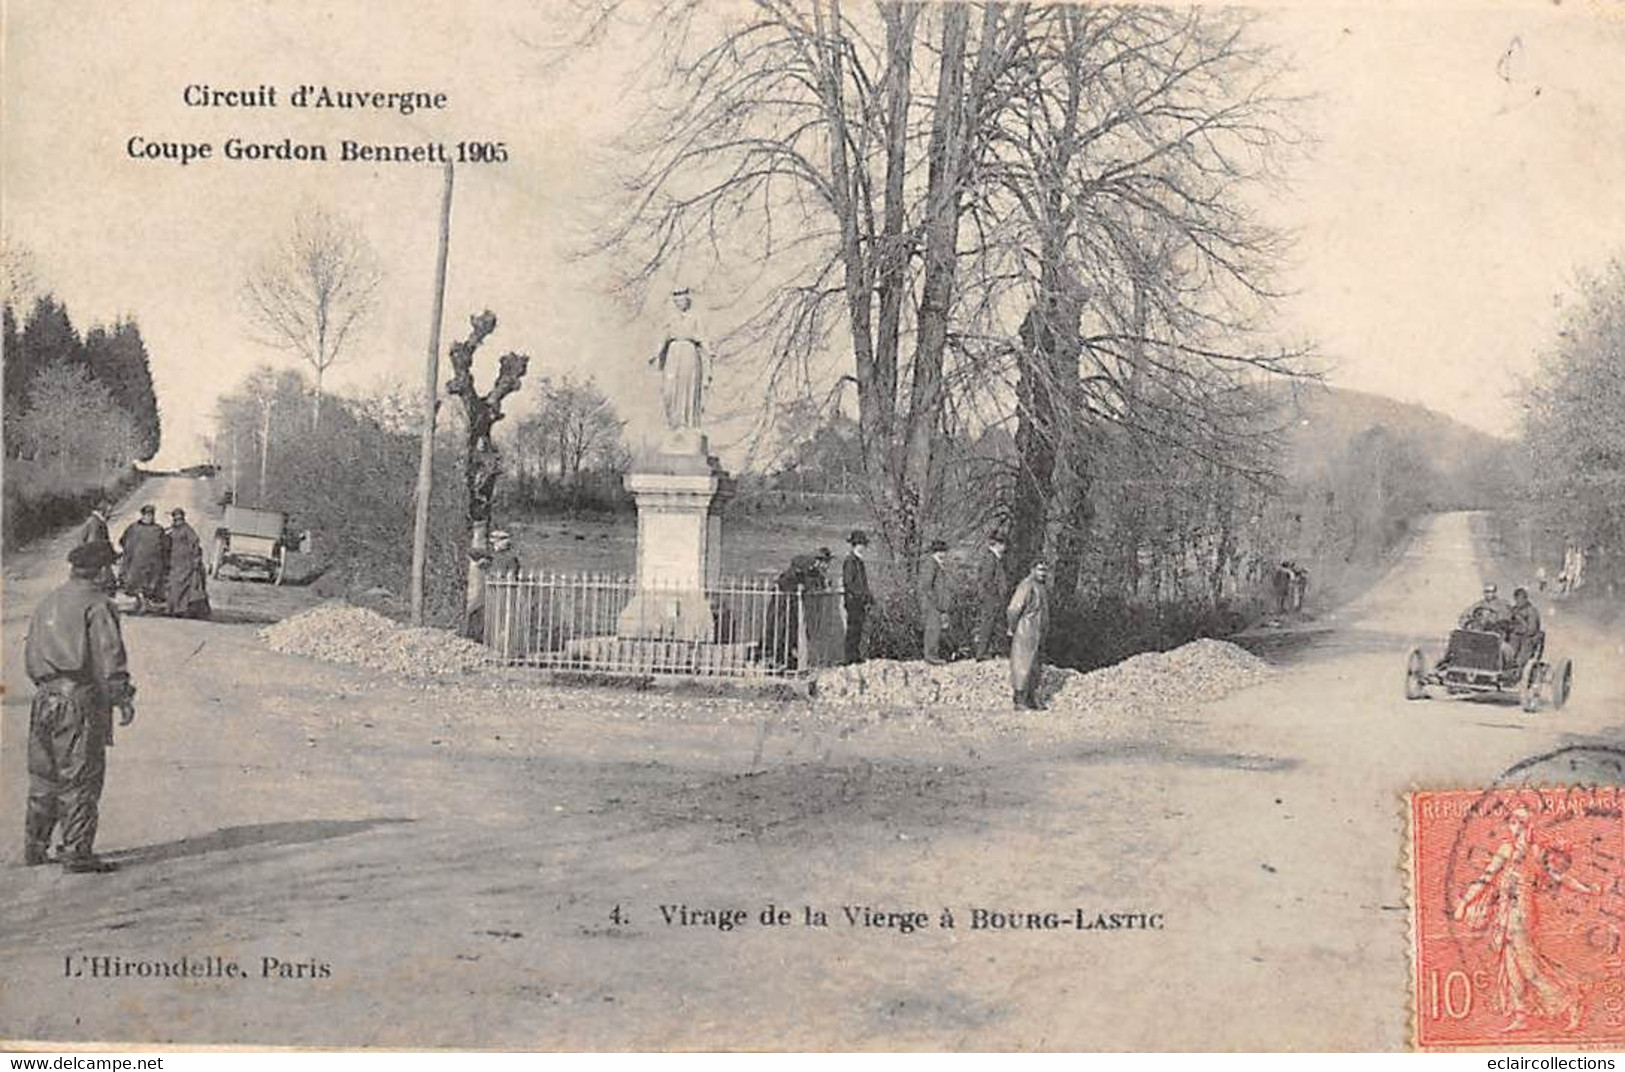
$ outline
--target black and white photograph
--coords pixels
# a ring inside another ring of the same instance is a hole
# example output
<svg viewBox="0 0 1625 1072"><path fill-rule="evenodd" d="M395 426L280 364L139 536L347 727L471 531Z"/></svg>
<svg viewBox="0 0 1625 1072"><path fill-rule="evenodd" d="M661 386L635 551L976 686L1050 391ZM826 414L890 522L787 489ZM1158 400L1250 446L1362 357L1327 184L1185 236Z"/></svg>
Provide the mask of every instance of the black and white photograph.
<svg viewBox="0 0 1625 1072"><path fill-rule="evenodd" d="M1366 1052L1625 1050L1625 269L1625 6L1614 0L1158 6L964 0L469 0L463 4L9 1L0 15L0 292L3 309L3 686L0 743L0 1049L631 1052Z"/></svg>

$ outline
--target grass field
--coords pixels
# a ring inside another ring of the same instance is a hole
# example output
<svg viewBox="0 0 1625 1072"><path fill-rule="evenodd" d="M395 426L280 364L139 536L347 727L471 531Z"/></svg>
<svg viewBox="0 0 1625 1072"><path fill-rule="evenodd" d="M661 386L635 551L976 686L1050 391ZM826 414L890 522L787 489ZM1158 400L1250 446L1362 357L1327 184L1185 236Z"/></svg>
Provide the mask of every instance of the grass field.
<svg viewBox="0 0 1625 1072"><path fill-rule="evenodd" d="M811 553L826 545L839 561L847 551L846 539L854 528L865 528L872 534L868 560L872 584L886 584L892 572L890 556L858 502L848 500L828 500L807 506L788 498L783 505L753 500L725 513L723 543L723 574L730 577L777 576L795 555ZM629 515L558 517L535 515L506 523L523 568L532 570L630 575L636 566L636 519Z"/></svg>

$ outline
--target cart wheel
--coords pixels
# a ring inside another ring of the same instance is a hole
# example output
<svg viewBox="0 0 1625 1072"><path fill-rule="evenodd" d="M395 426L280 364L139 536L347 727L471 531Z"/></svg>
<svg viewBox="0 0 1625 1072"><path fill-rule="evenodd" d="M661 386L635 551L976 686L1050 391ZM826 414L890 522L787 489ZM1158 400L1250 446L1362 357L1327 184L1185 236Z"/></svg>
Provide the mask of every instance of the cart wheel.
<svg viewBox="0 0 1625 1072"><path fill-rule="evenodd" d="M226 551L227 544L225 540L217 536L214 541L208 567L208 574L212 577L218 576Z"/></svg>
<svg viewBox="0 0 1625 1072"><path fill-rule="evenodd" d="M1425 699L1427 695L1423 678L1425 670L1425 659L1420 649L1412 649L1407 659L1404 697L1408 700Z"/></svg>
<svg viewBox="0 0 1625 1072"><path fill-rule="evenodd" d="M1557 710L1565 706L1572 687L1572 664L1569 659L1563 658L1549 668L1549 695L1552 706Z"/></svg>

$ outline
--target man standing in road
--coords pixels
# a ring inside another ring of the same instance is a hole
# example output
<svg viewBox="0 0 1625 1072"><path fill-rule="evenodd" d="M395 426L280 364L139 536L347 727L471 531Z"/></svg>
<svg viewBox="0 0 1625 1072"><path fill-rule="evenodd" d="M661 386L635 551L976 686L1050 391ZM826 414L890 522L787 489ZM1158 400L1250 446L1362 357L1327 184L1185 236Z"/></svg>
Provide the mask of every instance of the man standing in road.
<svg viewBox="0 0 1625 1072"><path fill-rule="evenodd" d="M211 610L207 594L205 569L201 544L196 532L188 523L184 509L176 508L171 513L172 522L167 533L169 541L169 560L167 584L167 602L169 615L192 618L209 618Z"/></svg>
<svg viewBox="0 0 1625 1072"><path fill-rule="evenodd" d="M1049 620L1048 570L1046 561L1039 559L1032 566L1028 575L1017 587L1007 607L1007 628L1011 643L1010 659L1014 709L1045 710L1037 695L1042 671L1039 656Z"/></svg>
<svg viewBox="0 0 1625 1072"><path fill-rule="evenodd" d="M983 556L978 571L978 606L974 650L976 659L981 660L998 655L1005 632L1001 627L1011 592L1005 558L1006 542L1003 534L996 532L989 537L987 550Z"/></svg>
<svg viewBox="0 0 1625 1072"><path fill-rule="evenodd" d="M138 610L148 603L162 603L164 599L164 564L166 536L162 527L155 522L155 507L150 504L141 507L139 519L125 528L119 543L123 565L122 588L136 598Z"/></svg>
<svg viewBox="0 0 1625 1072"><path fill-rule="evenodd" d="M924 660L929 664L939 665L943 663L940 653L940 642L952 604L951 579L945 565L948 544L939 538L930 544L928 557L922 568L920 578L920 604L923 623Z"/></svg>
<svg viewBox="0 0 1625 1072"><path fill-rule="evenodd" d="M861 529L852 531L848 538L850 550L843 563L842 580L844 609L846 617L844 645L844 659L847 664L862 662L862 638L867 616L875 601L869 585L864 557L868 540L866 532Z"/></svg>
<svg viewBox="0 0 1625 1072"><path fill-rule="evenodd" d="M25 864L34 866L46 863L51 834L60 821L63 848L58 860L68 872L97 873L114 869L92 853L105 770L105 748L112 744L112 710L119 709L121 726L134 721L133 688L116 610L96 579L113 561L112 547L100 541L77 545L68 556L72 576L43 600L31 617L25 641L25 669L36 688L31 707L27 761L30 780L25 823Z"/></svg>

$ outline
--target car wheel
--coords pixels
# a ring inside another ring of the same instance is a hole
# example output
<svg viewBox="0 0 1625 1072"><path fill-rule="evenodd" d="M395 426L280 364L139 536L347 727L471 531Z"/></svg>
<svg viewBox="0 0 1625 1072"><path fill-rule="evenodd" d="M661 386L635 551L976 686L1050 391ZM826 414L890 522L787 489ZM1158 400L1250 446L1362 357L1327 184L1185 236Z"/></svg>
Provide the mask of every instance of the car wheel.
<svg viewBox="0 0 1625 1072"><path fill-rule="evenodd" d="M1566 658L1558 661L1551 669L1549 689L1552 706L1560 710L1566 704L1572 687L1572 662Z"/></svg>

